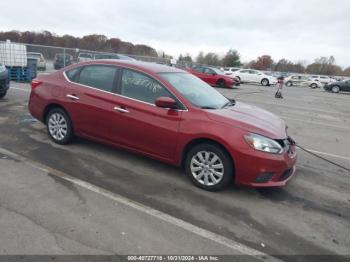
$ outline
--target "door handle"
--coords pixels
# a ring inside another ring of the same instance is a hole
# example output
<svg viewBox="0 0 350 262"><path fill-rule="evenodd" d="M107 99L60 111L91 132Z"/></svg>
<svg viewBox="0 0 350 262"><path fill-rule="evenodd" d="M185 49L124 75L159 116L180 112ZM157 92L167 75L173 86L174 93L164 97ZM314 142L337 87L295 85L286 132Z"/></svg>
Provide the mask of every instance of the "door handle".
<svg viewBox="0 0 350 262"><path fill-rule="evenodd" d="M66 97L72 100L80 100L78 99L80 98L75 95L68 94L67 96L66 94Z"/></svg>
<svg viewBox="0 0 350 262"><path fill-rule="evenodd" d="M119 112L122 113L129 113L129 111L127 109L119 107L114 107L114 110Z"/></svg>

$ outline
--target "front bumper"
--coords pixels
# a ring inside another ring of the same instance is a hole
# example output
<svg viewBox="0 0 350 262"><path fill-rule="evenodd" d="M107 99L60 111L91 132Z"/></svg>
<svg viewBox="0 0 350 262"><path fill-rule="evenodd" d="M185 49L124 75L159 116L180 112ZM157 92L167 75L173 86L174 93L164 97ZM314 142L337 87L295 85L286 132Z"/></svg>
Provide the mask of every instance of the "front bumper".
<svg viewBox="0 0 350 262"><path fill-rule="evenodd" d="M240 152L240 156L235 163L235 167L236 171L235 176L235 183L247 186L256 187L280 187L285 185L296 173L296 162L297 158L295 146L290 146L289 150L280 155L271 154L258 151L251 149L244 152Z"/></svg>
<svg viewBox="0 0 350 262"><path fill-rule="evenodd" d="M9 88L9 78L8 71L6 70L0 73L0 91L1 93L6 92Z"/></svg>

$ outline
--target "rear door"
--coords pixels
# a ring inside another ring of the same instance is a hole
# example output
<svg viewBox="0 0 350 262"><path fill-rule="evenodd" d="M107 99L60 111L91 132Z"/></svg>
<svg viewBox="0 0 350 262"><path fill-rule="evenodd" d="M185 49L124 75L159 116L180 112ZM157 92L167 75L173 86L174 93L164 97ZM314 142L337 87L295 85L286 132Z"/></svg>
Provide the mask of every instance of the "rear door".
<svg viewBox="0 0 350 262"><path fill-rule="evenodd" d="M91 65L67 71L66 75L69 81L68 85L65 89L65 106L71 116L75 132L90 137L108 140L110 139L111 117L115 103L115 92L117 88L117 78L119 71L118 67L107 65Z"/></svg>
<svg viewBox="0 0 350 262"><path fill-rule="evenodd" d="M241 70L240 72L239 70L239 74L237 74L240 78L242 82L251 82L250 78L250 74L249 71L251 70Z"/></svg>
<svg viewBox="0 0 350 262"><path fill-rule="evenodd" d="M112 125L112 136L113 142L166 160L173 160L177 144L179 127L183 111L181 110L172 110L156 107L155 102L156 98L161 97L171 97L177 100L168 90L157 81L148 75L140 72L129 69L123 69L119 87L120 100L114 107L115 111L110 121Z"/></svg>
<svg viewBox="0 0 350 262"><path fill-rule="evenodd" d="M260 80L261 76L260 74L259 76L259 72L254 70L249 70L249 80L250 78L249 82L260 83L261 79Z"/></svg>

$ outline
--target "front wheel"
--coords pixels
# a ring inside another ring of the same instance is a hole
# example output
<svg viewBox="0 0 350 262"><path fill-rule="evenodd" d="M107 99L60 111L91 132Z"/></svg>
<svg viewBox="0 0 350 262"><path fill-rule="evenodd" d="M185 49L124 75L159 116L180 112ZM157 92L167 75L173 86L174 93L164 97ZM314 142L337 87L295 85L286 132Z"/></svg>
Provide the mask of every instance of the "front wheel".
<svg viewBox="0 0 350 262"><path fill-rule="evenodd" d="M58 144L64 145L70 143L72 140L74 135L71 121L68 115L63 109L59 108L53 108L48 114L46 120L47 129L50 136L53 141Z"/></svg>
<svg viewBox="0 0 350 262"><path fill-rule="evenodd" d="M313 85L312 83L310 87L313 89L317 88L318 87L317 84L313 83Z"/></svg>
<svg viewBox="0 0 350 262"><path fill-rule="evenodd" d="M0 93L0 98L4 98L6 96L7 92L7 91Z"/></svg>
<svg viewBox="0 0 350 262"><path fill-rule="evenodd" d="M185 167L186 173L194 184L198 187L210 191L216 191L224 188L230 184L232 180L233 176L233 165L231 160L227 153L223 149L218 146L214 144L208 143L204 143L196 146L192 148L189 152L186 157Z"/></svg>
<svg viewBox="0 0 350 262"><path fill-rule="evenodd" d="M262 85L265 86L269 86L269 80L267 79L263 79L261 82Z"/></svg>
<svg viewBox="0 0 350 262"><path fill-rule="evenodd" d="M225 81L223 79L219 79L216 84L218 87L223 88L225 87Z"/></svg>
<svg viewBox="0 0 350 262"><path fill-rule="evenodd" d="M340 90L339 86L333 86L331 90L333 93L339 93L340 91Z"/></svg>
<svg viewBox="0 0 350 262"><path fill-rule="evenodd" d="M291 86L294 84L290 81L289 80L286 84L286 86L290 87Z"/></svg>

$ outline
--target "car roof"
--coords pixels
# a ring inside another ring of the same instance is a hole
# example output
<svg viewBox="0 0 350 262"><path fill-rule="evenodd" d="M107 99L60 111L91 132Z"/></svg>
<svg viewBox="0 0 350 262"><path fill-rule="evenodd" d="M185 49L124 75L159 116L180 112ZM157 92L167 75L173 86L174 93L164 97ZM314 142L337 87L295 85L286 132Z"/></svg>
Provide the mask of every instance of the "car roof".
<svg viewBox="0 0 350 262"><path fill-rule="evenodd" d="M170 72L177 73L175 72L180 73L187 72L185 71L177 68L150 62L134 61L130 60L110 59L106 60L104 59L95 60L76 64L75 63L76 66L81 65L87 65L102 64L110 65L123 66L142 71L146 71L152 73Z"/></svg>

